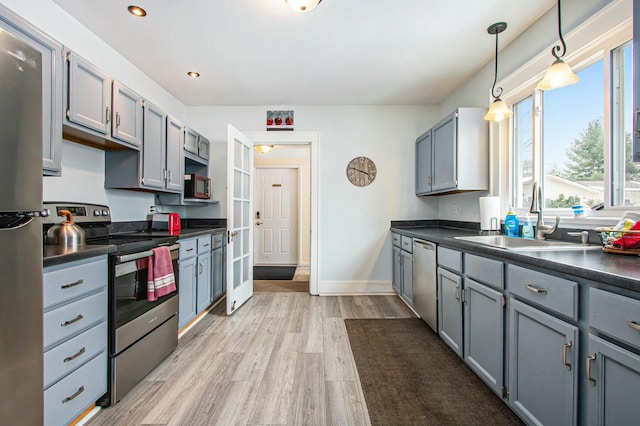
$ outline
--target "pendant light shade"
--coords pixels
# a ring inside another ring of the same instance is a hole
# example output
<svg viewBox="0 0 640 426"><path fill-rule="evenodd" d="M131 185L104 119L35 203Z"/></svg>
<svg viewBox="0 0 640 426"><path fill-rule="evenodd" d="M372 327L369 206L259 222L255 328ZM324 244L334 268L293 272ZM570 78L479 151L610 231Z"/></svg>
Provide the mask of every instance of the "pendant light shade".
<svg viewBox="0 0 640 426"><path fill-rule="evenodd" d="M503 90L501 87L496 88L495 86L497 82L498 62L498 34L504 31L507 27L507 22L498 22L488 27L487 32L491 35L496 35L495 58L494 80L491 93L494 98L494 100L488 112L484 117L485 120L490 121L500 121L513 115L512 111L507 106L500 98Z"/></svg>
<svg viewBox="0 0 640 426"><path fill-rule="evenodd" d="M315 8L322 0L285 0L289 5L293 9L298 12L304 13L309 12Z"/></svg>
<svg viewBox="0 0 640 426"><path fill-rule="evenodd" d="M543 78L536 87L540 90L550 90L566 86L577 83L579 81L579 77L574 73L569 65L562 60L562 58L566 53L566 44L561 31L561 0L558 0L558 30L560 42L562 44L553 46L551 53L556 58L552 65L547 69Z"/></svg>
<svg viewBox="0 0 640 426"><path fill-rule="evenodd" d="M485 120L490 121L494 121L498 122L513 115L513 113L507 106L500 98L496 98L492 104L490 108L484 117Z"/></svg>
<svg viewBox="0 0 640 426"><path fill-rule="evenodd" d="M270 151L270 150L275 147L272 145L255 145L254 148L255 151L259 153L264 154Z"/></svg>

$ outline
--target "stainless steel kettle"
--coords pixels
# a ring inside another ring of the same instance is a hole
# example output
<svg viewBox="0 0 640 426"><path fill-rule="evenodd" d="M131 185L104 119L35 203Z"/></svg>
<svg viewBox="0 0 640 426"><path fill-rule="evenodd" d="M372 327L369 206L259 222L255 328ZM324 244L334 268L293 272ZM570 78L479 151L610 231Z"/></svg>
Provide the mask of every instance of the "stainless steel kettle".
<svg viewBox="0 0 640 426"><path fill-rule="evenodd" d="M51 226L45 235L45 244L50 245L58 245L67 248L74 248L86 244L86 231L81 227L74 224L74 219L72 213L68 210L60 210L57 215L65 217L65 220L58 225Z"/></svg>

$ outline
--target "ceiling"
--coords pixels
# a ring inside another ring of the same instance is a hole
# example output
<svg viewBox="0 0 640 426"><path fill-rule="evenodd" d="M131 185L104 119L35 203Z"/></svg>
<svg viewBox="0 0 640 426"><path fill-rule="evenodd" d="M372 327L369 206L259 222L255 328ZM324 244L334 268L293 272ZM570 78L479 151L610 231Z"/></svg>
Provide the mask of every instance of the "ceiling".
<svg viewBox="0 0 640 426"><path fill-rule="evenodd" d="M508 0L324 0L313 12L296 13L282 0L111 0L107 1L53 0L187 106L244 105L434 105L441 101L494 57L495 38L486 33L488 25L498 21L508 21L508 28L500 37L500 47L503 47L555 5L555 0L520 1ZM131 3L143 7L148 13L144 19L128 14L127 8ZM201 77L195 80L185 74L191 70L200 71ZM487 81L488 91L493 81Z"/></svg>

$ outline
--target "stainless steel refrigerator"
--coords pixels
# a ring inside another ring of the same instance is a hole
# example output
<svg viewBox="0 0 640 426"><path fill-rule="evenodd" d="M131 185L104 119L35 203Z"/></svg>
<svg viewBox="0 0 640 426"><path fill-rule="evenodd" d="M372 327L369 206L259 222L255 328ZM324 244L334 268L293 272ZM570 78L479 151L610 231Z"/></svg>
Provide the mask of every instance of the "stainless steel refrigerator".
<svg viewBox="0 0 640 426"><path fill-rule="evenodd" d="M20 33L0 20L0 424L39 425L43 423L43 311L42 227L39 215L42 208L42 152L43 128L42 54L27 42Z"/></svg>

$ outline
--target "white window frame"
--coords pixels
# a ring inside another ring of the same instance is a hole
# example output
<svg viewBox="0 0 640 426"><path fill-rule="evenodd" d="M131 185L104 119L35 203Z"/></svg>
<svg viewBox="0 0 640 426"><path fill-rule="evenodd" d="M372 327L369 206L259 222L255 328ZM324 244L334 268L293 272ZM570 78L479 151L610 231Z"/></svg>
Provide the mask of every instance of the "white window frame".
<svg viewBox="0 0 640 426"><path fill-rule="evenodd" d="M565 36L568 53L564 58L576 72L601 59L605 58L605 81L610 82L610 62L604 55L633 38L633 27L630 1L617 1L601 10ZM515 192L512 179L513 173L513 139L511 118L491 126L490 136L494 147L498 147L499 155L492 159L493 181L492 192L501 194L503 210L508 207ZM540 104L540 92L535 87L553 60L550 46L497 84L505 90L502 99L510 106L531 95L534 95L534 107ZM561 216L564 227L585 226L591 227L615 224L625 211L635 210L629 207L613 207L607 206L602 211L590 211L585 218L573 218L571 209L544 209L545 217ZM603 111L605 142L605 176L611 180L611 145L610 141L611 129L611 99L610 86L606 84ZM536 132L540 127L535 123L533 127L532 143L533 157L533 181L542 182L540 174L540 152L538 148L541 138ZM611 181L605 187L605 205L611 198ZM518 215L529 215L528 208L520 208L515 210ZM534 120L540 120L539 114L533 112Z"/></svg>

